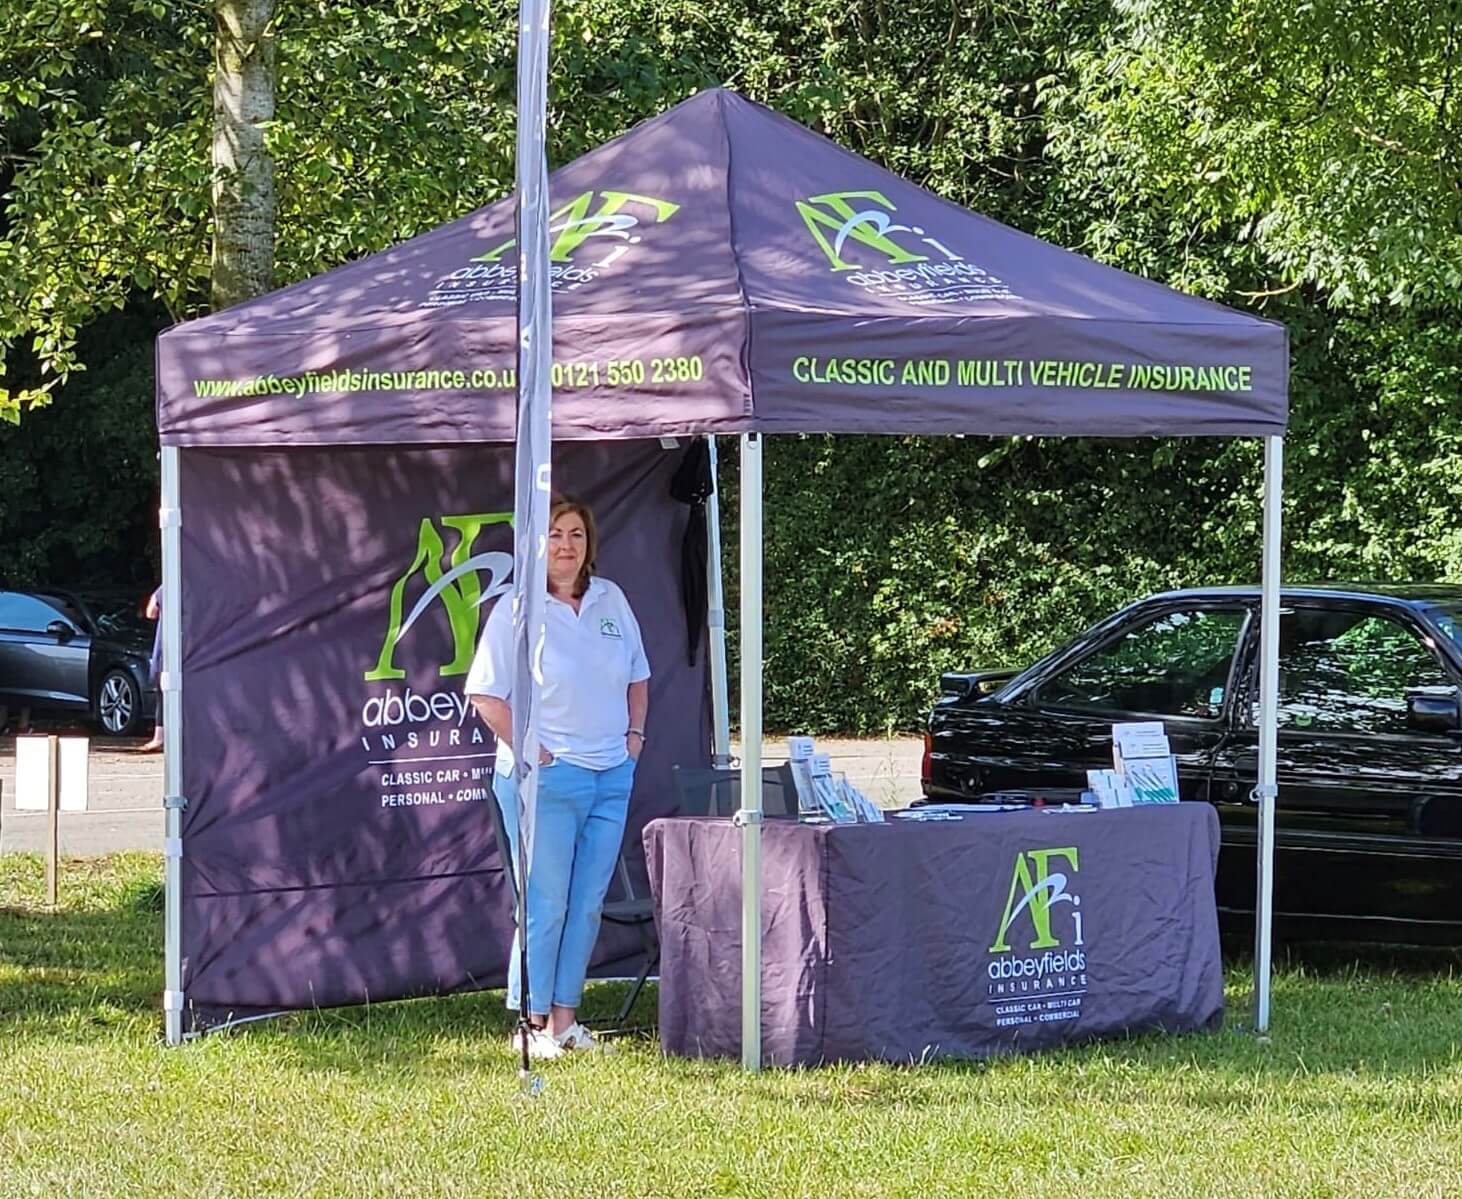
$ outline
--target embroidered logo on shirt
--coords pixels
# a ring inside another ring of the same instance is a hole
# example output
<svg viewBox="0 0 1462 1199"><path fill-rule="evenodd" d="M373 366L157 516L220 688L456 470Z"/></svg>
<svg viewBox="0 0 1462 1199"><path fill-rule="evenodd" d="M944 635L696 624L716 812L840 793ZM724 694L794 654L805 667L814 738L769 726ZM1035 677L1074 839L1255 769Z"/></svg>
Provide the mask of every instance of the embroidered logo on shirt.
<svg viewBox="0 0 1462 1199"><path fill-rule="evenodd" d="M622 635L615 620L606 617L600 619L600 630L601 636L617 639L621 639Z"/></svg>

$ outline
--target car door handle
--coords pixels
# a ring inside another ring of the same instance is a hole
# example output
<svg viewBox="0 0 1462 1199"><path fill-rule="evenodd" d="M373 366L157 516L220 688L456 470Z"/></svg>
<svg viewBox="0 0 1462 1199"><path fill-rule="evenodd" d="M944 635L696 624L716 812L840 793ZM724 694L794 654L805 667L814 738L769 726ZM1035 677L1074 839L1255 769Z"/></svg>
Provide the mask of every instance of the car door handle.
<svg viewBox="0 0 1462 1199"><path fill-rule="evenodd" d="M1230 761L1231 774L1221 780L1220 791L1222 799L1231 802L1237 801L1241 799L1248 800L1253 784L1250 780L1257 780L1258 762L1257 752L1242 752L1234 755Z"/></svg>

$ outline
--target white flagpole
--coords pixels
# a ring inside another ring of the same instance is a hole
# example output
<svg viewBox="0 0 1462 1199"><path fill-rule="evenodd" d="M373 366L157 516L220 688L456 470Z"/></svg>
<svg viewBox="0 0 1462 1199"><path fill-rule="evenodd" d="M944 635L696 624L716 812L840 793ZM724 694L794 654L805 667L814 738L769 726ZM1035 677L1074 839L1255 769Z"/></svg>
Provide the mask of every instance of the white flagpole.
<svg viewBox="0 0 1462 1199"><path fill-rule="evenodd" d="M513 601L515 665L511 700L518 804L519 962L522 1003L522 1071L528 1077L526 1016L529 1010L526 940L528 878L539 775L539 708L546 601L546 545L551 488L551 378L552 352L549 214L546 144L547 74L551 15L549 0L521 0L517 77L516 213L518 241L518 307L517 435L515 465L515 559Z"/></svg>

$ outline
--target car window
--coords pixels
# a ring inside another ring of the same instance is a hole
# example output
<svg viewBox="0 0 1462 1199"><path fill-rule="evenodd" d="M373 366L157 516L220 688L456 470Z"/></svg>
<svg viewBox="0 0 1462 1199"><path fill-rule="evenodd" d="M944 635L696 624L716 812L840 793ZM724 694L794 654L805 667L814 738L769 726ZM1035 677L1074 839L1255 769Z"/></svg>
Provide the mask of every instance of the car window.
<svg viewBox="0 0 1462 1199"><path fill-rule="evenodd" d="M1394 619L1358 611L1299 608L1280 617L1279 727L1324 732L1407 733L1407 691L1420 687L1448 687L1454 682L1418 636ZM1251 704L1251 719L1258 723L1258 702Z"/></svg>
<svg viewBox="0 0 1462 1199"><path fill-rule="evenodd" d="M1242 610L1191 609L1168 612L1141 624L1069 668L1039 688L1035 699L1042 705L1162 715L1214 718L1222 712L1237 642L1246 616Z"/></svg>
<svg viewBox="0 0 1462 1199"><path fill-rule="evenodd" d="M1446 636L1462 648L1462 602L1447 602L1428 610L1434 622Z"/></svg>
<svg viewBox="0 0 1462 1199"><path fill-rule="evenodd" d="M62 613L48 603L29 595L15 592L0 593L0 628L14 631L43 632L51 622L63 618Z"/></svg>
<svg viewBox="0 0 1462 1199"><path fill-rule="evenodd" d="M54 608L58 616L67 621L79 630L85 629L88 623L82 610L71 597L65 595L51 594L39 594L35 598Z"/></svg>
<svg viewBox="0 0 1462 1199"><path fill-rule="evenodd" d="M108 638L121 639L135 639L153 636L155 622L149 620L142 614L140 601L132 597L109 595L85 595L84 599L91 613L97 635Z"/></svg>

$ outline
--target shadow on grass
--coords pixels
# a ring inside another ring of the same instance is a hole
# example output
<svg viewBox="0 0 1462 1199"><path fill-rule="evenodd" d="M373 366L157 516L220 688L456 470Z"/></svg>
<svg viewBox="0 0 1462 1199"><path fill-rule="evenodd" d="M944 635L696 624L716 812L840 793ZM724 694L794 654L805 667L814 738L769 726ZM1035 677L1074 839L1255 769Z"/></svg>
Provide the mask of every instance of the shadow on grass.
<svg viewBox="0 0 1462 1199"><path fill-rule="evenodd" d="M502 1067L506 1078L516 1069L518 1058L508 1045L517 1017L505 1007L503 991L498 989L287 1014L210 1033L208 1039L242 1037L265 1043L276 1039L285 1044L291 1064L306 1070L393 1078L447 1076L469 1069ZM618 1012L629 983L589 983L579 1015L589 1021L607 1020ZM643 1023L654 1018L655 991L652 984L642 994L633 1017ZM653 1034L642 1029L622 1037L621 1044L659 1052Z"/></svg>
<svg viewBox="0 0 1462 1199"><path fill-rule="evenodd" d="M1462 973L1462 946L1388 945L1354 941L1321 940L1277 932L1273 951L1275 971L1280 973L1294 971L1319 977L1354 974L1358 969L1373 973L1380 972L1415 978ZM1251 971L1254 946L1252 928L1237 930L1224 929L1221 942L1226 969L1240 968Z"/></svg>
<svg viewBox="0 0 1462 1199"><path fill-rule="evenodd" d="M34 902L0 905L0 1029L17 1022L31 1023L61 1016L158 1011L162 986L162 893L159 883L139 878L112 890L104 903L51 911ZM66 883L73 886L78 883L73 870Z"/></svg>
<svg viewBox="0 0 1462 1199"><path fill-rule="evenodd" d="M1462 1061L1455 1016L1462 1004L1462 951L1305 943L1283 946L1276 959L1272 1036L1267 1043L1246 1032L1252 968L1241 944L1229 943L1229 1026L1222 1032L1179 1037L1141 1036L1052 1051L1038 1060L1055 1071L1139 1073L1154 1079L1197 1068L1205 1079L1184 1101L1218 1107L1245 1103L1256 1085L1308 1075L1414 1079ZM152 1036L160 1030L162 900L154 863L138 861L128 873L101 864L69 863L63 909L51 913L38 903L38 870L0 863L0 1037L58 1030L70 1037L144 1017ZM281 1039L291 1061L304 1069L336 1072L439 1075L514 1063L506 1041L515 1021L498 990L293 1014L213 1036ZM922 1081L1021 1071L1027 1059L999 1058L981 1062L940 1062L915 1070L839 1065L803 1072L769 1071L767 1086L753 1086L771 1104L836 1101L859 1104L943 1102L948 1089L925 1095ZM720 1087L737 1071L735 1062L666 1061L678 1079ZM591 984L581 1014L590 1020L614 1015L629 984ZM640 1000L634 1017L641 1025L653 1020L656 994L652 985ZM654 1037L627 1038L626 1053L657 1057Z"/></svg>

